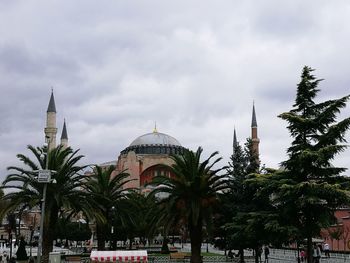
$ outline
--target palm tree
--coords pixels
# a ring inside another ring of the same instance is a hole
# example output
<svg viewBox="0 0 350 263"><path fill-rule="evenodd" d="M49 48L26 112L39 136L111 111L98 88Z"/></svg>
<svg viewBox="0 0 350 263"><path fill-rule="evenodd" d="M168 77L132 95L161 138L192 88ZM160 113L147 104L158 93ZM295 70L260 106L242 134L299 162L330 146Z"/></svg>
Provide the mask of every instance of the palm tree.
<svg viewBox="0 0 350 263"><path fill-rule="evenodd" d="M2 198L3 198L4 194L3 190L1 188L0 190L0 211L3 211L6 206L6 204ZM0 221L2 221L4 215L2 215L4 214L0 212Z"/></svg>
<svg viewBox="0 0 350 263"><path fill-rule="evenodd" d="M227 167L214 169L214 166L223 158L217 158L211 164L211 159L219 153L214 151L205 161L201 162L201 155L203 150L200 146L195 152L186 149L182 155L173 155L174 164L171 168L174 177L156 176L151 184L158 185L152 193L155 195L159 194L160 204L163 209L162 215L158 220L166 223L166 227L176 226L180 222L187 225L191 241L191 263L197 263L201 262L201 245L203 238L203 230L204 224L209 229L212 218L212 208L218 201L218 195L224 190L228 188L226 179L226 175L218 175L218 173Z"/></svg>
<svg viewBox="0 0 350 263"><path fill-rule="evenodd" d="M160 211L155 199L153 195L145 195L141 193L134 191L129 196L129 202L131 210L130 213L134 221L125 229L130 240L135 237L139 237L142 244L146 244L147 240L149 241L159 232L159 227L156 223L159 216Z"/></svg>
<svg viewBox="0 0 350 263"><path fill-rule="evenodd" d="M112 224L113 218L115 215L120 219L123 224L127 224L131 219L129 216L130 207L126 201L130 189L125 189L124 185L131 181L126 178L130 175L124 172L124 171L118 174L115 174L115 166L110 166L106 169L95 165L93 174L87 178L86 186L87 192L90 197L89 199L96 214L101 215L101 216L95 218L96 223L97 241L98 250L105 250L105 245L106 237L109 236L109 227L108 223ZM112 215L113 210L115 210L116 214Z"/></svg>
<svg viewBox="0 0 350 263"><path fill-rule="evenodd" d="M11 166L6 168L11 172L3 182L1 188L16 190L5 195L1 198L9 203L3 211L5 213L19 209L32 208L36 206L40 206L43 194L43 184L38 182L36 177L38 170L45 169L48 157L47 168L56 172L52 175L57 183L47 185L47 197L46 197L43 234L42 258L43 262L48 262L48 257L53 247L53 242L54 230L60 210L64 209L68 209L72 210L81 208L81 200L84 200L84 193L81 191L84 180L84 176L78 173L85 167L76 165L83 156L78 154L78 150L74 152L70 147L66 148L59 146L53 149L47 155L47 147L34 147L29 145L28 148L35 158L33 160L22 154L18 154L17 157L24 165L20 167Z"/></svg>

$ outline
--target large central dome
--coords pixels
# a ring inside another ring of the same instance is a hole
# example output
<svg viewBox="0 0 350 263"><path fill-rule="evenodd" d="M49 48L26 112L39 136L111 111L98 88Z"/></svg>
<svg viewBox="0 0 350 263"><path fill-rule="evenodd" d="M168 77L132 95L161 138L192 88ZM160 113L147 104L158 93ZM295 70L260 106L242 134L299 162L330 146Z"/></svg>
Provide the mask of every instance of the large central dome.
<svg viewBox="0 0 350 263"><path fill-rule="evenodd" d="M178 140L173 137L163 133L159 133L156 129L152 133L148 133L138 137L125 149L120 153L125 154L133 150L136 154L177 154L182 153L184 149L181 145Z"/></svg>
<svg viewBox="0 0 350 263"><path fill-rule="evenodd" d="M175 138L163 133L155 132L151 132L153 133L148 133L138 137L130 144L130 148L132 146L151 145L155 145L174 146L181 146L181 145Z"/></svg>

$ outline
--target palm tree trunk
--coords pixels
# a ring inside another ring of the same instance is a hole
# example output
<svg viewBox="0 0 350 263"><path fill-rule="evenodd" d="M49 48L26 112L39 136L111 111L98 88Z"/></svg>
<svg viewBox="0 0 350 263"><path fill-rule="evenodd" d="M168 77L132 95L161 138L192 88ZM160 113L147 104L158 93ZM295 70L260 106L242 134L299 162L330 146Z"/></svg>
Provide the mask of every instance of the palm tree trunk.
<svg viewBox="0 0 350 263"><path fill-rule="evenodd" d="M46 211L47 211L44 222L43 235L42 253L42 257L41 261L44 263L48 263L49 261L49 253L52 252L53 248L53 242L55 233L55 229L57 222L58 213L58 209L56 205L53 205L53 207L48 206Z"/></svg>
<svg viewBox="0 0 350 263"><path fill-rule="evenodd" d="M196 226L192 224L194 223L190 222L189 227L190 236L191 242L191 263L200 263L202 262L201 255L202 234L202 221L200 217Z"/></svg>
<svg viewBox="0 0 350 263"><path fill-rule="evenodd" d="M254 249L255 253L255 263L259 263L259 253L260 255L259 247L257 247Z"/></svg>
<svg viewBox="0 0 350 263"><path fill-rule="evenodd" d="M241 248L239 249L240 261L242 263L244 262L244 250L245 249Z"/></svg>
<svg viewBox="0 0 350 263"><path fill-rule="evenodd" d="M47 209L47 211L44 221L43 229L42 246L42 253L41 262L46 263L50 262L49 261L49 253L52 251L53 247L53 234L54 236L53 229L55 228L51 227L51 223L52 225L49 209Z"/></svg>
<svg viewBox="0 0 350 263"><path fill-rule="evenodd" d="M312 238L313 237L309 236L307 238L307 261L308 263L312 263L313 261L313 253Z"/></svg>
<svg viewBox="0 0 350 263"><path fill-rule="evenodd" d="M104 229L103 225L102 225L98 223L96 223L96 228L97 244L97 248L100 252L101 251L105 250L105 240Z"/></svg>
<svg viewBox="0 0 350 263"><path fill-rule="evenodd" d="M43 240L42 249L42 256L41 261L44 263L48 263L49 261L49 253L52 252L53 248L53 238L52 238L54 234L52 230L44 228Z"/></svg>

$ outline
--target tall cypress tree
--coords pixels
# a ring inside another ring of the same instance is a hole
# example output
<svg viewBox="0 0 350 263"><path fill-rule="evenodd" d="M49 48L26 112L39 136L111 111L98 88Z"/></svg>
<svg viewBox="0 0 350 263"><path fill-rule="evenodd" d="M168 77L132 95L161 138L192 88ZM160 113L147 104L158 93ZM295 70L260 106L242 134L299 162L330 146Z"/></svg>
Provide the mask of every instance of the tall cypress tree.
<svg viewBox="0 0 350 263"><path fill-rule="evenodd" d="M246 183L247 179L251 178L254 174L259 172L259 158L257 154L253 149L252 144L252 140L248 138L243 149L238 142L234 142L233 149L233 153L230 158L228 170L228 174L230 175L230 187L231 191L226 194L222 208L222 212L227 220L225 227L227 231L227 241L230 249L231 248L239 249L240 259L242 263L244 260L244 248L253 248L257 251L262 243L266 240L262 240L265 236L261 230L262 228L262 222L253 220L257 218L256 213L257 207L262 208L263 199L254 199L254 195L256 191L255 185L252 187ZM248 224L246 220L249 220L253 224Z"/></svg>
<svg viewBox="0 0 350 263"><path fill-rule="evenodd" d="M334 220L334 210L348 201L348 192L343 188L346 178L340 175L347 169L331 165L336 155L344 151L346 147L345 132L350 128L350 117L337 122L337 115L349 99L349 95L341 98L322 102L314 102L319 91L318 86L321 80L312 75L313 69L309 67L304 67L302 73L300 82L297 87L295 103L290 111L280 114L279 117L288 122L288 129L293 139L291 146L287 149L288 159L281 164L285 169L282 175L283 185L279 190L277 202L285 214L289 215L289 222L298 228L301 237L307 238L308 254L308 262L312 261L312 237L319 235L321 228L326 226Z"/></svg>

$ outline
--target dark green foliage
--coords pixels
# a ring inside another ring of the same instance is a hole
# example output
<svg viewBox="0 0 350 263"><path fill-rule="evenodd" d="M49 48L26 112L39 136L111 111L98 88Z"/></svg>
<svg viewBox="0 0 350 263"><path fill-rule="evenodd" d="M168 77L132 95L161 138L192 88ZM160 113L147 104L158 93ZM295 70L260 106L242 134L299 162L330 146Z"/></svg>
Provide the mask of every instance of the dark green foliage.
<svg viewBox="0 0 350 263"><path fill-rule="evenodd" d="M105 250L105 241L111 238L110 236L111 231L112 219L116 222L118 220L124 225L122 226L129 225L132 221L132 216L130 213L130 204L128 201L128 194L130 189L124 189L124 185L131 181L126 179L129 175L127 173L123 172L114 175L115 166L110 166L106 169L99 166L95 166L93 174L89 176L85 186L89 195L87 199L91 205L91 211L93 211L95 215L98 246L98 250Z"/></svg>
<svg viewBox="0 0 350 263"><path fill-rule="evenodd" d="M245 144L245 146L244 151L245 149L246 164L247 165L245 169L246 174L256 173L260 172L260 162L258 153L255 152L253 148L253 141L249 138L248 138Z"/></svg>
<svg viewBox="0 0 350 263"><path fill-rule="evenodd" d="M129 238L140 237L140 241L145 244L147 239L151 239L157 234L161 231L156 223L157 220L160 216L160 211L155 199L153 195L147 195L141 194L137 192L133 192L128 196L130 207L130 213L133 219L128 225L124 226L126 232Z"/></svg>
<svg viewBox="0 0 350 263"><path fill-rule="evenodd" d="M348 193L345 188L349 185L348 179L340 175L346 168L332 166L333 159L346 148L344 135L350 126L350 117L337 122L337 114L346 106L349 96L317 103L315 99L319 91L318 86L321 80L312 75L313 68L304 67L300 82L297 88L297 93L293 109L288 112L282 113L279 117L288 122L288 128L293 139L292 143L288 150L288 159L282 163L284 170L276 175L273 180L280 185L274 197L275 204L279 207L280 213L288 218L288 223L298 229L297 239L308 238L308 249L311 249L311 238L319 235L321 227L327 227L334 219L334 209L349 202Z"/></svg>
<svg viewBox="0 0 350 263"><path fill-rule="evenodd" d="M12 232L16 232L16 215L13 213L9 213L7 216L7 218L8 224L6 228L8 233Z"/></svg>
<svg viewBox="0 0 350 263"><path fill-rule="evenodd" d="M168 239L166 236L163 240L162 246L161 249L161 253L164 254L169 254L170 252L168 245Z"/></svg>
<svg viewBox="0 0 350 263"><path fill-rule="evenodd" d="M183 154L172 156L175 163L171 168L172 172L175 176L173 177L158 176L153 179L153 185L159 186L151 193L156 196L159 192L162 196L159 204L162 210L161 216L157 220L164 224L166 228L172 227L178 224L186 225L190 235L192 256L191 263L201 262L200 254L201 252L201 245L203 238L203 223L209 230L211 225L214 204L218 202L218 196L220 192L228 187L225 181L225 175L221 176L217 174L222 170L222 168L216 169L214 167L221 159L220 157L212 162L210 161L218 152L212 153L208 159L201 161L202 148L199 147L196 152L185 150Z"/></svg>
<svg viewBox="0 0 350 263"><path fill-rule="evenodd" d="M19 246L16 253L16 259L19 260L28 260L28 258L27 253L25 248L26 244L26 243L23 237L20 238Z"/></svg>
<svg viewBox="0 0 350 263"><path fill-rule="evenodd" d="M56 238L62 239L66 239L74 241L82 241L89 240L91 237L91 231L87 223L75 222L70 222L70 220L60 219L56 227Z"/></svg>
<svg viewBox="0 0 350 263"><path fill-rule="evenodd" d="M69 240L78 241L82 241L89 240L91 237L91 231L87 223L72 222L67 225L67 233L68 233L67 237Z"/></svg>
<svg viewBox="0 0 350 263"><path fill-rule="evenodd" d="M48 169L56 172L53 176L56 181L56 184L48 184L47 188L47 192L45 216L45 222L43 230L43 260L47 262L49 253L52 249L54 231L60 210L78 211L82 209L82 202L87 196L80 190L84 183L84 176L78 173L85 167L77 165L83 156L78 155L78 151L74 151L70 148L63 148L61 145L53 149L47 154L47 147L39 147L27 146L34 158L32 159L22 154L17 155L18 159L22 162L22 165L17 167L14 166L8 167L10 173L3 182L1 188L13 190L1 198L8 203L2 212L5 213L17 210L22 210L26 208L32 208L36 206L40 206L43 194L44 184L38 182L36 178L38 170L45 169L47 157L48 159ZM44 158L39 158L42 154Z"/></svg>
<svg viewBox="0 0 350 263"><path fill-rule="evenodd" d="M272 208L267 194L257 194L262 185L260 184L261 178L255 173L259 172L259 158L256 152L254 152L251 139L248 139L243 150L237 141L234 146L233 153L230 159L228 172L230 176L230 191L223 196L223 202L221 214L226 218L225 231L227 243L229 249L238 249L241 253L241 260L243 260L243 250L246 248L252 248L256 249L269 240L274 232L270 226L269 230L265 227L267 220L272 217L271 212ZM260 181L253 182L251 178L260 178Z"/></svg>

